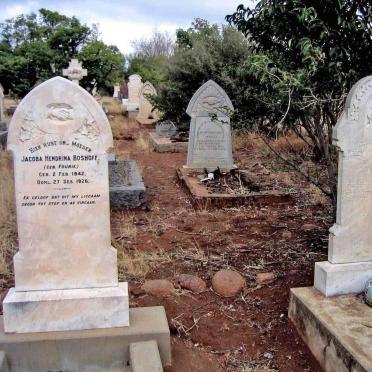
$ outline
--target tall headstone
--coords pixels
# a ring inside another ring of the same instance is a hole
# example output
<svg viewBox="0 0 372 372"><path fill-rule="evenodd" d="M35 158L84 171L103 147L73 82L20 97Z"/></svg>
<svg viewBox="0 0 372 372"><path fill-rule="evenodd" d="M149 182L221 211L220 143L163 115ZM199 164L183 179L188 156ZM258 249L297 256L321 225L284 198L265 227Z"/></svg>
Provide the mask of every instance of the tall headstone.
<svg viewBox="0 0 372 372"><path fill-rule="evenodd" d="M139 95L143 84L140 75L136 74L129 76L128 89L128 100L129 104L134 104L139 105Z"/></svg>
<svg viewBox="0 0 372 372"><path fill-rule="evenodd" d="M201 168L214 169L219 166L222 169L231 169L233 165L230 119L229 115L233 109L232 103L223 89L213 81L210 80L199 88L190 101L186 112L191 118L187 160L187 167L192 168Z"/></svg>
<svg viewBox="0 0 372 372"><path fill-rule="evenodd" d="M153 85L149 82L148 81L143 84L143 85L140 91L139 98L139 112L137 118L140 119L147 119L151 116L149 115L156 116L156 114L153 110L153 106L149 100L148 101L147 95L155 95L157 94L156 90Z"/></svg>
<svg viewBox="0 0 372 372"><path fill-rule="evenodd" d="M82 68L82 63L77 60L79 59L71 59L71 60L67 69L63 69L63 76L67 76L71 81L78 85L79 85L79 81L85 76L87 76L87 69Z"/></svg>
<svg viewBox="0 0 372 372"><path fill-rule="evenodd" d="M368 278L372 276L372 231L371 227L372 209L372 76L368 76L356 83L349 93L344 110L333 132L333 142L339 149L339 160L336 222L330 229L328 253L328 261L316 263L315 268L315 281L314 286L326 296L361 292Z"/></svg>
<svg viewBox="0 0 372 372"><path fill-rule="evenodd" d="M108 168L107 154L112 150L113 144L111 129L105 114L92 96L84 89L62 77L55 77L41 84L30 92L20 103L10 123L7 148L13 152L19 248L14 258L15 287L10 289L3 303L4 323L5 332L37 332L119 327L129 325L127 283L118 283L116 250L111 246Z"/></svg>

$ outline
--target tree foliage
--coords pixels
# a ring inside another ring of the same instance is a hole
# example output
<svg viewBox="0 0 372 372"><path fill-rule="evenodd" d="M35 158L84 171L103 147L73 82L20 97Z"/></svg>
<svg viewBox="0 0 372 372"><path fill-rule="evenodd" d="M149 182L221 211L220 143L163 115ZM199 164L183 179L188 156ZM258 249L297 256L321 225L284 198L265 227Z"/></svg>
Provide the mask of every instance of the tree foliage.
<svg viewBox="0 0 372 372"><path fill-rule="evenodd" d="M372 72L372 3L364 0L278 0L262 0L253 8L240 5L235 13L226 17L229 22L237 27L249 40L253 52L248 60L237 70L245 86L244 94L252 97L252 105L244 107L249 114L243 116L248 119L242 124L257 126L261 130L272 133L278 128L278 124L295 131L313 146L315 157L327 165L329 180L329 189L324 191L336 198L336 184L331 133L349 90L356 81ZM306 135L302 135L305 128Z"/></svg>
<svg viewBox="0 0 372 372"><path fill-rule="evenodd" d="M235 106L245 105L245 97L240 94L241 90L236 73L238 68L248 57L249 52L247 42L243 35L231 26L220 28L216 25L212 25L201 19L196 19L188 30L178 29L175 53L170 57L166 70L166 79L160 87L157 97L153 98L153 102L166 118L173 120L183 127L188 127L189 119L185 112L189 101L197 89L209 79L213 79L226 90Z"/></svg>
<svg viewBox="0 0 372 372"><path fill-rule="evenodd" d="M23 96L28 93L37 82L42 81L56 75L60 75L63 68L67 67L70 59L74 57L79 58L82 51L84 59L89 66L109 65L105 70L108 75L103 79L103 73L96 68L89 73L89 78L83 82L89 88L93 80L97 82L98 87L102 87L105 79L109 81L115 79L119 72L123 71L123 58L115 47L109 47L98 41L98 31L95 25L91 27L81 23L76 17L68 17L46 9L40 9L38 13L24 14L7 20L0 25L0 80L6 90L11 90L15 95Z"/></svg>

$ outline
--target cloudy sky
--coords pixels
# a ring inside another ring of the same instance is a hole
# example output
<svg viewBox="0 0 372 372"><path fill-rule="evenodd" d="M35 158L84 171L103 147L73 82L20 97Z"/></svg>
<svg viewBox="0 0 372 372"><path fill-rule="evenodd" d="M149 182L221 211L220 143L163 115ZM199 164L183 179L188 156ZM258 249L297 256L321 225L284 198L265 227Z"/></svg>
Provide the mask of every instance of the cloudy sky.
<svg viewBox="0 0 372 372"><path fill-rule="evenodd" d="M242 3L247 4L252 2L244 0L116 0L9 0L0 0L0 22L23 13L35 12L42 7L56 11L69 16L75 16L87 24L98 23L102 40L108 44L117 45L122 52L126 54L132 52L131 41L150 36L155 29L172 33L179 27L188 27L194 18L202 18L214 23L223 24L225 15L233 13L237 6Z"/></svg>

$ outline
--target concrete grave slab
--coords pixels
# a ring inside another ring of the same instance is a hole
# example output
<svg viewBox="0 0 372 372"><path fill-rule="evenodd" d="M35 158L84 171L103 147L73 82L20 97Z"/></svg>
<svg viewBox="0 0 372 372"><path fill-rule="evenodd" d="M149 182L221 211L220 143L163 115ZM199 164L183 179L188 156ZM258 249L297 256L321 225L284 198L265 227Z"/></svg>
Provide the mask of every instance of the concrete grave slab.
<svg viewBox="0 0 372 372"><path fill-rule="evenodd" d="M154 339L149 341L138 342L130 344L130 363L132 372L162 372L163 370L162 364L157 343Z"/></svg>
<svg viewBox="0 0 372 372"><path fill-rule="evenodd" d="M372 360L371 356L372 344L372 308L368 307L354 295L331 297L324 297L319 291L312 287L291 289L291 294L289 310L289 318L325 372L363 372L372 371Z"/></svg>
<svg viewBox="0 0 372 372"><path fill-rule="evenodd" d="M117 160L109 163L110 197L110 205L111 209L145 209L147 205L146 189L144 184L136 161L132 160Z"/></svg>
<svg viewBox="0 0 372 372"><path fill-rule="evenodd" d="M168 152L177 152L175 153L187 152L188 142L172 142L170 138L168 137L160 136L155 132L149 132L147 137L150 145L153 150L153 151L161 153Z"/></svg>
<svg viewBox="0 0 372 372"><path fill-rule="evenodd" d="M131 327L117 327L113 328L55 332L48 332L21 334L8 334L4 333L2 316L0 319L0 350L4 351L7 357L11 372L26 372L64 371L79 372L83 371L108 372L122 372L127 370L130 358L129 349L130 344L154 340L157 344L161 360L163 366L171 365L170 332L164 307L147 307L145 308L134 308L129 311Z"/></svg>

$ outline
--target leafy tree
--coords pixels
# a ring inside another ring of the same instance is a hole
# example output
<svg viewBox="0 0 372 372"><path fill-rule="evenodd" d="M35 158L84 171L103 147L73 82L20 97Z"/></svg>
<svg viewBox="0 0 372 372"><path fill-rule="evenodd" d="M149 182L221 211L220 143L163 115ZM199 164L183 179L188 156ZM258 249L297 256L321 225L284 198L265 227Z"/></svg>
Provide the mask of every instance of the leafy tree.
<svg viewBox="0 0 372 372"><path fill-rule="evenodd" d="M254 53L238 68L237 73L245 87L243 94L250 97L251 105L239 108L245 112L243 125L274 133L279 126L293 130L313 147L315 158L326 165L329 179L328 186L319 185L323 191L335 200L336 192L336 180L331 133L349 90L356 81L372 72L372 3L364 0L262 0L253 8L240 5L235 13L226 17L229 22L237 27L249 40Z"/></svg>
<svg viewBox="0 0 372 372"><path fill-rule="evenodd" d="M79 54L79 58L84 66L88 71L88 75L82 80L81 84L91 91L95 86L107 92L111 92L116 82L123 79L124 57L116 46L107 46L101 41L92 41L84 46Z"/></svg>
<svg viewBox="0 0 372 372"><path fill-rule="evenodd" d="M45 80L61 73L63 68L67 67L70 59L74 57L80 58L80 53L84 50L82 57L93 71L89 71L89 78L83 82L89 90L93 80L98 88L104 87L123 71L122 57L116 48L107 46L97 40L98 32L96 25L90 27L82 23L75 17L68 17L46 9L40 9L38 14L33 13L26 15L22 15L7 20L0 25L0 80L6 90L10 90L21 97L28 93L37 82ZM104 66L101 72L97 66Z"/></svg>
<svg viewBox="0 0 372 372"><path fill-rule="evenodd" d="M158 96L152 99L153 103L167 118L177 122L180 127L187 128L189 124L189 119L185 112L189 101L197 89L209 79L213 79L225 89L232 100L234 106L238 107L245 104L245 97L240 94L241 90L236 73L238 66L246 60L249 53L247 41L240 32L230 26L226 26L221 29L216 25L210 25L206 20L196 19L188 30L178 29L175 53L169 60L167 65L165 82L161 84Z"/></svg>

